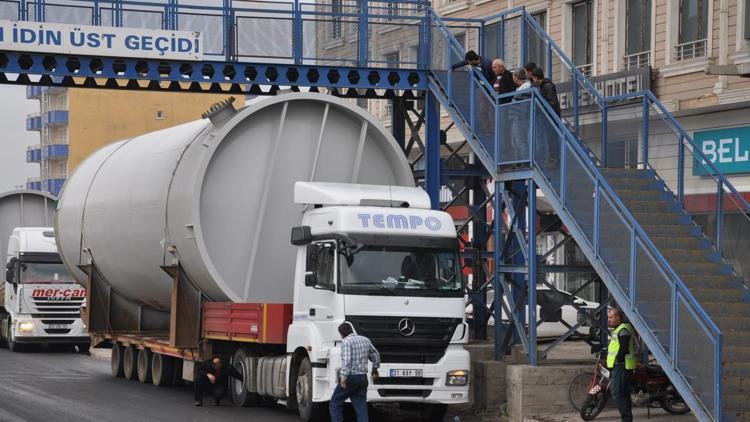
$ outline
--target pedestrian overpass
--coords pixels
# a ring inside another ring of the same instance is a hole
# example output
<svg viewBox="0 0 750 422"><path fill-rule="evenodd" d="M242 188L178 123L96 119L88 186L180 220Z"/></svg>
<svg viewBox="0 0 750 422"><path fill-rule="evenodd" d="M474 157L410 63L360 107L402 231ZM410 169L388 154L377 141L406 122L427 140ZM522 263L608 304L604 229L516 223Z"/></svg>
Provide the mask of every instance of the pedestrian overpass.
<svg viewBox="0 0 750 422"><path fill-rule="evenodd" d="M722 236L725 216L739 214L750 226L750 206L724 175L707 159L684 129L650 91L605 97L524 9L513 9L482 19L443 19L425 2L410 0L386 2L355 1L318 3L251 1L202 2L198 1L0 0L0 19L203 33L206 49L201 61L83 54L35 49L0 51L0 83L93 88L273 95L284 87L322 91L351 98L381 98L393 103L393 135L401 142L435 207L441 206L440 193L454 179L462 180L463 190L442 206L454 206L465 191L472 191L467 222L462 227L466 264L472 266L473 284L467 288L479 329L494 314L496 354L499 359L515 341L524 346L531 366L584 322L580 320L567 334L539 353L535 325L527 322L537 320L537 285L547 283L542 273L569 269L547 265L537 251L537 234L545 229L536 218L541 195L558 217L557 225L578 244L613 299L621 306L699 420L746 420L750 415L750 299L746 285L725 258ZM559 118L534 88L510 103L502 100L518 93L497 96L477 70L450 71L450 64L463 59L465 49L454 35L456 26L477 38L481 55L524 63L533 51L548 76L557 83L563 111ZM685 210L685 186L691 166L700 170L702 184L712 185L713 225L700 227ZM415 56L394 66L373 53L395 38L415 44ZM675 150L676 166L667 169L651 152L656 132L661 146ZM625 163L615 141L626 135L638 140L638 158ZM441 109L467 141L458 145L447 143L441 125ZM509 326L501 324L501 307L486 304L486 289L494 291L494 304L502 304L511 321ZM605 312L587 315L602 320ZM414 99L424 104L419 111Z"/></svg>

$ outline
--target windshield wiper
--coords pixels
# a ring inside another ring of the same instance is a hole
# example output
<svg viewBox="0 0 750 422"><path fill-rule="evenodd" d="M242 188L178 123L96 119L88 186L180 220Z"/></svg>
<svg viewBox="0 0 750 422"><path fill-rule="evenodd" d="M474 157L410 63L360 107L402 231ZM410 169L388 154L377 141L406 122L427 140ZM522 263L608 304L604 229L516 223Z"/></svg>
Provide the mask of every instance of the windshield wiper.
<svg viewBox="0 0 750 422"><path fill-rule="evenodd" d="M377 284L373 283L372 286L374 286L383 291L387 292L389 295L396 296L396 292L390 289L386 286L382 284ZM368 295L373 295L373 293L368 293Z"/></svg>

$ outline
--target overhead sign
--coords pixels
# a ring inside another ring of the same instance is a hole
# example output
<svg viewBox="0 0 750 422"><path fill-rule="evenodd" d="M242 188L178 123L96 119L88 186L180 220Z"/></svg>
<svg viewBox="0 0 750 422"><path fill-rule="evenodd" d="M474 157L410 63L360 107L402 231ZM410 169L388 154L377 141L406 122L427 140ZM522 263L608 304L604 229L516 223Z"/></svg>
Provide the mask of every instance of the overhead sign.
<svg viewBox="0 0 750 422"><path fill-rule="evenodd" d="M204 49L203 34L198 32L157 30L134 28L122 28L20 21L0 20L0 50L95 56L126 57L156 59L191 61L203 60Z"/></svg>
<svg viewBox="0 0 750 422"><path fill-rule="evenodd" d="M727 174L750 173L750 126L698 131L694 132L694 141L709 161L711 161L720 172ZM693 162L693 175L704 176L714 173L696 157Z"/></svg>

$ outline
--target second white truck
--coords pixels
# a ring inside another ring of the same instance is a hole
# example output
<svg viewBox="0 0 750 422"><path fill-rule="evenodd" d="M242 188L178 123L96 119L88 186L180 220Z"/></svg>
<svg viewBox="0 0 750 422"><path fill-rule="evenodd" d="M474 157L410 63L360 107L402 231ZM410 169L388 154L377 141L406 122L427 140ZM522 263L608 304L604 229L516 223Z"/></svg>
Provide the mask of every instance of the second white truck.
<svg viewBox="0 0 750 422"><path fill-rule="evenodd" d="M78 346L79 350L89 350L90 339L81 318L81 310L85 302L86 290L77 284L63 264L57 249L54 231L51 227L10 227L45 222L45 218L51 219L52 212L51 203L55 201L41 193L27 192L16 192L0 197L0 224L5 232L10 230L10 234L2 239L4 252L3 259L5 269L0 287L0 340L12 351L17 351L30 344L66 344ZM47 201L51 202L49 210L39 210Z"/></svg>

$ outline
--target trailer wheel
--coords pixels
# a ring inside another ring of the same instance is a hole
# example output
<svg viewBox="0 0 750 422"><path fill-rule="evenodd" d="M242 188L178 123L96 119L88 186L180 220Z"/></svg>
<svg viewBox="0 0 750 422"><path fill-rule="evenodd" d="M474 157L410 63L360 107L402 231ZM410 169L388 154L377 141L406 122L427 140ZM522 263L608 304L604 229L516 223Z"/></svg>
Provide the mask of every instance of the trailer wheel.
<svg viewBox="0 0 750 422"><path fill-rule="evenodd" d="M123 365L124 377L129 380L135 380L137 377L137 351L133 345L130 345L124 348L123 359Z"/></svg>
<svg viewBox="0 0 750 422"><path fill-rule="evenodd" d="M152 375L151 371L152 363L152 352L147 348L138 351L137 360L137 372L138 380L142 383L147 383L151 382Z"/></svg>
<svg viewBox="0 0 750 422"><path fill-rule="evenodd" d="M114 343L111 352L111 373L113 377L124 377L124 369L123 356L124 352L123 347L120 343Z"/></svg>
<svg viewBox="0 0 750 422"><path fill-rule="evenodd" d="M263 402L263 397L256 393L250 392L248 388L248 384L250 376L250 365L248 353L245 349L241 348L236 351L232 360L232 364L236 370L243 375L243 380L230 379L230 383L232 398L233 402L237 405L247 407L259 406Z"/></svg>
<svg viewBox="0 0 750 422"><path fill-rule="evenodd" d="M318 402L313 402L313 377L312 366L308 357L304 357L301 362L297 373L297 377L295 385L295 394L297 405L298 413L301 420L307 422L328 420L328 403Z"/></svg>
<svg viewBox="0 0 750 422"><path fill-rule="evenodd" d="M152 355L151 362L151 369L152 383L157 386L162 387L167 387L173 385L174 379L175 359L169 356L157 353Z"/></svg>

